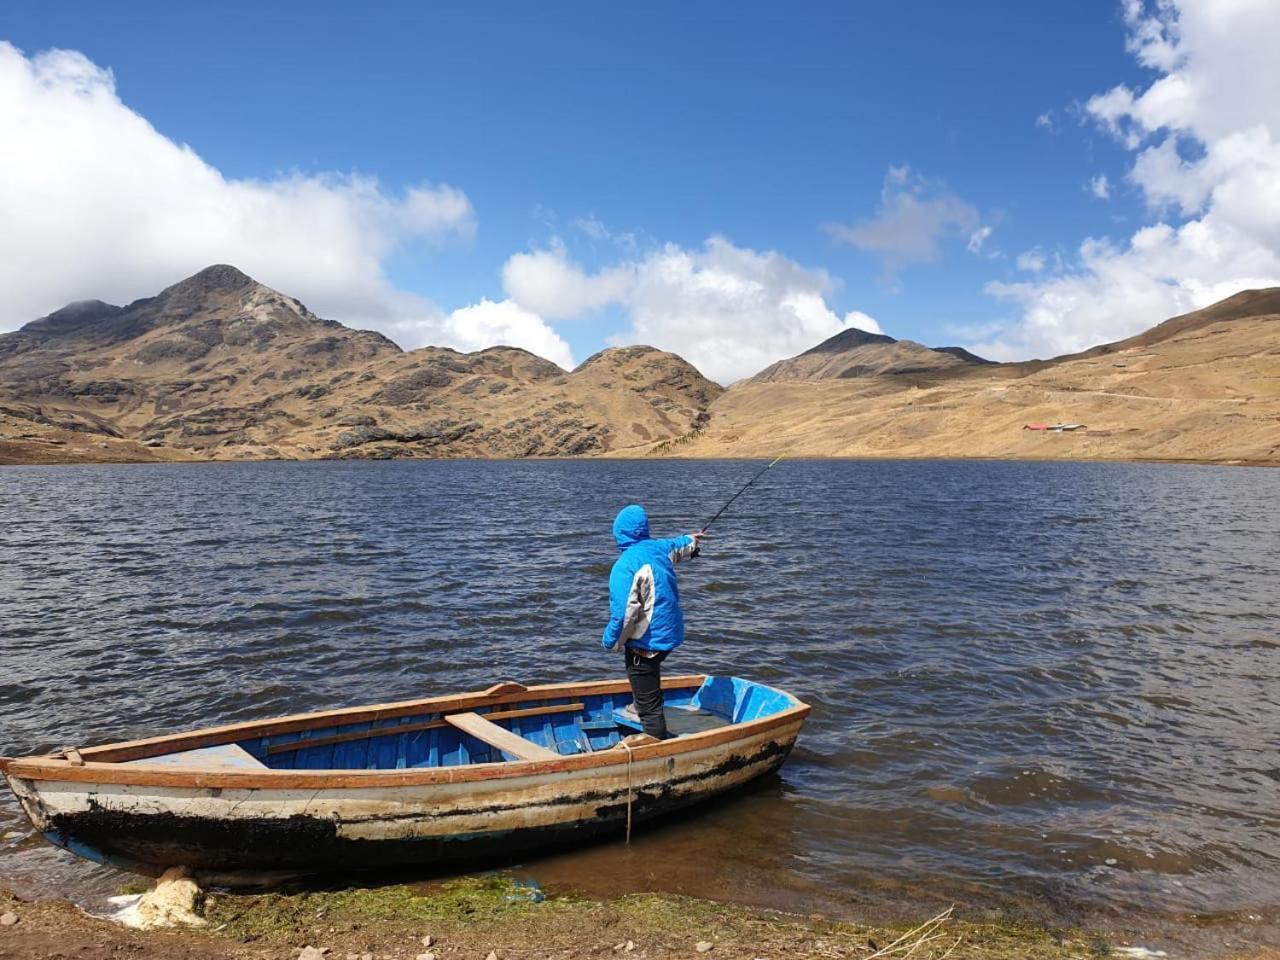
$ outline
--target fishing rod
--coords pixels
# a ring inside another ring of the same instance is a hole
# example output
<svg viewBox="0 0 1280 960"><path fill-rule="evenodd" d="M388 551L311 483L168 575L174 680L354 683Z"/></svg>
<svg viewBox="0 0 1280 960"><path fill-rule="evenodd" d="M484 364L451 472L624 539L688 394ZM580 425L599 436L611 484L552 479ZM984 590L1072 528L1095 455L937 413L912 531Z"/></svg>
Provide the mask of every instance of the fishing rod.
<svg viewBox="0 0 1280 960"><path fill-rule="evenodd" d="M720 508L702 527L700 532L705 533L708 529L746 490L784 457L780 455L759 471Z"/></svg>

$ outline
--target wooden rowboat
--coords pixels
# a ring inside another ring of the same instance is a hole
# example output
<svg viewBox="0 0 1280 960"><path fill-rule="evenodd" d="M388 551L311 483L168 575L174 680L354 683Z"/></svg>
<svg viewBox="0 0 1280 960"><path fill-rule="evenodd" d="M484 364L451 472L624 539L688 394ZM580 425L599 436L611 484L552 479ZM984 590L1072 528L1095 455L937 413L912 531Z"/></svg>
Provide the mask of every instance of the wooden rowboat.
<svg viewBox="0 0 1280 960"><path fill-rule="evenodd" d="M624 831L626 823L658 818L775 770L784 762L811 708L784 691L733 677L681 676L663 680L672 739L661 741L639 735L626 680L533 686L502 682L482 692L290 716L0 762L4 774L35 827L54 843L87 858L145 872L177 865L213 870L263 869L318 870L335 867L441 863L501 857Z"/></svg>

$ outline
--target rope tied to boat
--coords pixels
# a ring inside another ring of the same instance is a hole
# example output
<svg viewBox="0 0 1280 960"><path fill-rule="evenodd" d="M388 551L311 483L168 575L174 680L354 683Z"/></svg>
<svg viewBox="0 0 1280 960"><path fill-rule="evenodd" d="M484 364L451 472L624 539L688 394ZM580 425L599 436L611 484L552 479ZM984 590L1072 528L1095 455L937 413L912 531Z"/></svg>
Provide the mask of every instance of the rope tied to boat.
<svg viewBox="0 0 1280 960"><path fill-rule="evenodd" d="M625 844L629 848L632 828L633 783L632 778L633 749L624 739L618 744L626 750L627 756L627 803L626 810L627 814L626 825Z"/></svg>

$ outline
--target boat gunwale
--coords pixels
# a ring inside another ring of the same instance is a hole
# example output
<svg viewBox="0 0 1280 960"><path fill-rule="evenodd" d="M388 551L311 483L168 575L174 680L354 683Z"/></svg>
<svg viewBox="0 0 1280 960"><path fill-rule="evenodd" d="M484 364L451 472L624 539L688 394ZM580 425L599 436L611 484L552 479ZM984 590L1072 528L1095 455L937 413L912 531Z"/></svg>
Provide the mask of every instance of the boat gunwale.
<svg viewBox="0 0 1280 960"><path fill-rule="evenodd" d="M53 757L10 760L5 771L10 776L38 782L91 783L129 786L200 789L211 788L280 790L299 789L395 788L538 776L607 767L683 754L747 739L784 726L799 725L812 709L805 703L758 720L735 724L624 750L611 749L548 760L494 762L446 767L431 767L400 770L257 770L244 772L203 770L175 771L172 767L89 762L77 766L65 759Z"/></svg>
<svg viewBox="0 0 1280 960"><path fill-rule="evenodd" d="M81 749L82 763L77 764L59 754L0 759L0 772L26 780L183 788L300 789L387 788L538 776L625 764L631 761L668 757L729 743L805 720L812 708L783 690L796 704L768 716L621 750L614 748L544 760L501 761L445 767L424 767L396 770L374 769L269 769L239 771L186 769L132 762L183 750L218 745L257 736L296 732L340 716L343 723L367 722L425 712L447 712L478 706L569 696L631 691L627 680L550 684L490 694L479 692L293 715ZM701 685L706 675L688 675L664 678L662 689L682 689ZM375 736L396 732L393 726L383 731L371 731Z"/></svg>
<svg viewBox="0 0 1280 960"><path fill-rule="evenodd" d="M527 687L509 682L496 684L486 690L286 715L81 748L79 752L85 761L98 760L108 763L131 762L177 752L322 727L381 721L426 713L464 712L479 707L569 696L630 692L627 679L546 684ZM662 689L683 689L701 685L707 676L690 674L664 678ZM50 754L12 760L59 758L61 750Z"/></svg>

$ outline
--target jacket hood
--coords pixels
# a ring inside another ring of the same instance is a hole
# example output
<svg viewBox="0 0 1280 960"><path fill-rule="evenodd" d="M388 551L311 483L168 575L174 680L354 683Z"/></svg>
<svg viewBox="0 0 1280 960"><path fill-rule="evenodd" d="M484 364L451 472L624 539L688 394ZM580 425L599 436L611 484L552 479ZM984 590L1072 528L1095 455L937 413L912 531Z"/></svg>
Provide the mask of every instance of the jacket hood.
<svg viewBox="0 0 1280 960"><path fill-rule="evenodd" d="M646 511L642 506L633 504L626 507L619 512L613 524L613 535L620 551L625 550L636 543L650 539L649 523Z"/></svg>

